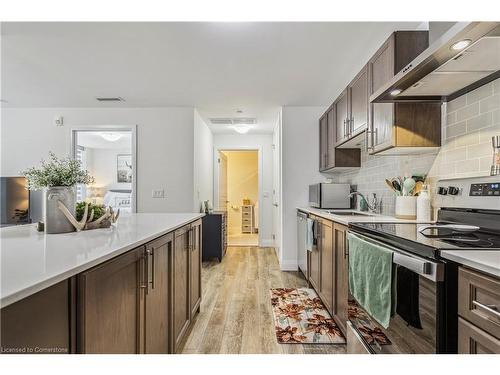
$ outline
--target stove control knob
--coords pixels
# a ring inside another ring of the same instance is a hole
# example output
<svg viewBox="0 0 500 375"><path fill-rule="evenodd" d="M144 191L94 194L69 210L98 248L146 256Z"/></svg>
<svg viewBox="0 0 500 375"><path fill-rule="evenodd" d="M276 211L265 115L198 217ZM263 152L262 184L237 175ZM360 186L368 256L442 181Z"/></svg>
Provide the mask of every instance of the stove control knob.
<svg viewBox="0 0 500 375"><path fill-rule="evenodd" d="M449 190L445 187L439 187L438 190L438 194L441 195L447 195L448 191Z"/></svg>
<svg viewBox="0 0 500 375"><path fill-rule="evenodd" d="M448 189L448 194L453 195L458 195L458 194L460 190L459 188L453 186L449 186Z"/></svg>

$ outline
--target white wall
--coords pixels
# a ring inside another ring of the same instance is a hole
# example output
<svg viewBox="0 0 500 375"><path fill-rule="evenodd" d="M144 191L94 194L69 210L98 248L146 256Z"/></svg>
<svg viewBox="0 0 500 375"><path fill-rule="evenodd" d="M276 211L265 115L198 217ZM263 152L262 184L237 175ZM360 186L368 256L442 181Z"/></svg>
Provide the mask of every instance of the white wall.
<svg viewBox="0 0 500 375"><path fill-rule="evenodd" d="M195 108L194 113L194 187L193 208L195 212L198 212L203 201L208 200L213 204L214 203L213 196L213 137L212 133Z"/></svg>
<svg viewBox="0 0 500 375"><path fill-rule="evenodd" d="M124 154L131 154L131 149L107 149L86 147L87 169L91 175L95 178L95 186L107 188L107 190L114 189L132 189L132 183L117 183L117 155Z"/></svg>
<svg viewBox="0 0 500 375"><path fill-rule="evenodd" d="M272 145L273 139L272 134L258 134L254 135L250 134L243 135L221 134L216 134L213 139L214 145L214 159L213 157L214 172L217 170L217 150L222 149L260 149L261 153L259 161L261 168L261 174L262 178L259 181L260 190L259 201L259 246L273 246L274 242L272 238L273 232L272 199L273 173L273 152ZM218 174L214 173L214 197L217 202L217 175Z"/></svg>
<svg viewBox="0 0 500 375"><path fill-rule="evenodd" d="M194 110L188 107L171 107L169 108L132 108L128 109L104 108L20 108L2 109L1 160L1 176L18 175L21 170L39 163L41 158L47 157L49 150L59 155L70 155L70 128L77 127L103 125L137 125L137 212L191 212L193 208L193 132ZM152 189L165 189L165 199L152 199ZM64 126L60 127L54 125L54 116L64 116Z"/></svg>
<svg viewBox="0 0 500 375"><path fill-rule="evenodd" d="M319 129L318 120L326 108L322 107L282 107L282 132L281 136L282 176L281 192L282 198L282 240L280 266L282 270L297 270L296 221L296 207L308 205L308 185L326 180L319 172Z"/></svg>

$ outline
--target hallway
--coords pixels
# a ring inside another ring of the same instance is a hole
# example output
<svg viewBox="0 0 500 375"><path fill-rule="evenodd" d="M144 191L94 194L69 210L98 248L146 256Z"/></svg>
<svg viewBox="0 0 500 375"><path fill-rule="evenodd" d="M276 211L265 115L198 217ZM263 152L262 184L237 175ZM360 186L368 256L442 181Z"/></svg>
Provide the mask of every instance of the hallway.
<svg viewBox="0 0 500 375"><path fill-rule="evenodd" d="M189 354L202 354L206 353L217 354L312 354L345 353L345 345L299 344L277 344L269 293L270 288L285 287L304 287L307 283L299 272L284 272L280 271L274 248L240 247L228 248L226 256L220 264L216 261L203 263L202 278L203 293L201 310L185 343L182 353Z"/></svg>

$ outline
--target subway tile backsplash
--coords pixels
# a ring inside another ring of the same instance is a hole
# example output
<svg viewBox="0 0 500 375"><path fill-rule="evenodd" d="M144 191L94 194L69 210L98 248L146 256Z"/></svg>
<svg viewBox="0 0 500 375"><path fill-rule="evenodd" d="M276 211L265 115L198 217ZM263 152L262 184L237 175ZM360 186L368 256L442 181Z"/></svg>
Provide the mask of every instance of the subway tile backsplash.
<svg viewBox="0 0 500 375"><path fill-rule="evenodd" d="M424 173L428 175L432 193L437 180L447 178L459 178L489 175L492 159L491 136L500 134L500 78L446 104L446 113L442 127L442 146L437 154L404 156L371 156L362 150L362 167L355 171L334 175L333 180L337 182L349 183L357 186L358 191L368 196L375 192L382 201L382 213L390 215L394 214L395 198L386 186L384 179L400 175L420 174Z"/></svg>

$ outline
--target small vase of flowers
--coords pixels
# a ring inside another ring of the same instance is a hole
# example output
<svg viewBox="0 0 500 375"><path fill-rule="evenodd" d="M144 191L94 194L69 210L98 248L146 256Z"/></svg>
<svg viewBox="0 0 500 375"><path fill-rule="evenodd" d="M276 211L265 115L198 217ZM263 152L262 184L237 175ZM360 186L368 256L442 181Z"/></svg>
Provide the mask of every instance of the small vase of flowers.
<svg viewBox="0 0 500 375"><path fill-rule="evenodd" d="M94 178L87 171L82 169L80 161L73 159L69 157L61 159L57 158L55 154L50 151L48 161L42 160L39 168L33 167L21 172L26 177L29 190L44 190L44 221L46 233L62 233L71 232L75 230L73 225L58 207L58 202L62 202L71 214L75 216L76 202L76 197L75 186L78 184L90 184L94 182Z"/></svg>

